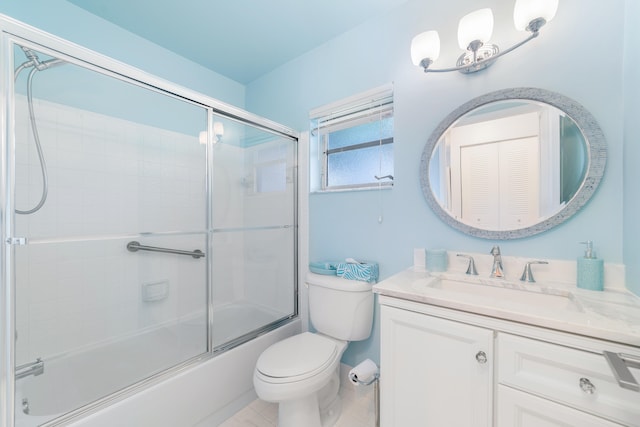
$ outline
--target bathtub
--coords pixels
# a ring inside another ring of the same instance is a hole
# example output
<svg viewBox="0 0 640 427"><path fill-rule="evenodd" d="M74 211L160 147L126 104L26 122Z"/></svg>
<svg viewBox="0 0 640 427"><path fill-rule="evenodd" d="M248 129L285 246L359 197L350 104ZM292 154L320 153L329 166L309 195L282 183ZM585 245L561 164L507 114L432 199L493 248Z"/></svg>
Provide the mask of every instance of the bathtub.
<svg viewBox="0 0 640 427"><path fill-rule="evenodd" d="M108 426L157 427L195 426L202 427L215 426L255 398L252 381L253 368L258 357L268 346L300 331L300 320L296 320L204 361L190 366L171 376L156 379L139 391L121 396L110 405L97 410L68 425L88 427ZM45 370L43 375L26 377L16 382L16 427L35 427L115 391L114 385L123 384L135 376L136 367L142 363L149 370L155 370L153 364L166 367L167 361L180 360L181 352L195 354L202 345L203 324L186 321L169 328L148 331L129 339L136 339L139 349L141 340L144 348L156 348L163 335L180 329L181 336L189 337L180 348L163 349L156 357L135 355L126 339L50 360L45 359ZM214 344L222 343L251 331L273 319L275 314L251 305L229 304L214 311ZM107 373L100 369L101 362L116 356L124 362ZM68 386L67 379L80 377L92 379L81 382L81 388ZM28 404L28 415L24 410Z"/></svg>

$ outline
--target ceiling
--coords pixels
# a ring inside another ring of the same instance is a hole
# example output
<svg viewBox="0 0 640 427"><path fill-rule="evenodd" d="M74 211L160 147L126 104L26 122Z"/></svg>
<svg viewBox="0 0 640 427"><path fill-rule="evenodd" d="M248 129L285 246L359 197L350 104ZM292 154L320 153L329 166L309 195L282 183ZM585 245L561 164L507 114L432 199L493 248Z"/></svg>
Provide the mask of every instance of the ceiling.
<svg viewBox="0 0 640 427"><path fill-rule="evenodd" d="M281 65L362 23L407 1L407 0L166 0L67 0L71 3L196 63L243 84L247 84Z"/></svg>

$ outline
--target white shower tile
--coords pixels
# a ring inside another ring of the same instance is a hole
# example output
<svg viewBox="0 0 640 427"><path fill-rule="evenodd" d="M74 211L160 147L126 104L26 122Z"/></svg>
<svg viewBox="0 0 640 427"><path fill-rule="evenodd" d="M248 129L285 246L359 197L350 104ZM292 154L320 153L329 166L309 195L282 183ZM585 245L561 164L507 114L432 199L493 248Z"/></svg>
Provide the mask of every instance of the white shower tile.
<svg viewBox="0 0 640 427"><path fill-rule="evenodd" d="M82 140L80 136L74 133L60 129L57 133L56 137L57 141L57 146L60 154L68 152L72 152L79 153L82 151Z"/></svg>
<svg viewBox="0 0 640 427"><path fill-rule="evenodd" d="M58 154L58 158L57 167L62 168L76 170L85 170L88 169L84 166L85 162L85 157L80 151L70 150L60 150Z"/></svg>
<svg viewBox="0 0 640 427"><path fill-rule="evenodd" d="M30 306L29 317L29 324L45 323L49 321L55 320L59 312L58 303L58 299L45 302L32 303Z"/></svg>
<svg viewBox="0 0 640 427"><path fill-rule="evenodd" d="M102 134L95 135L85 134L82 139L82 149L84 153L86 153L103 157L107 154L107 141Z"/></svg>
<svg viewBox="0 0 640 427"><path fill-rule="evenodd" d="M56 354L62 350L59 337L60 330L58 320L57 319L38 322L30 322L30 327L29 344L30 348L29 353L29 358L33 359L47 355Z"/></svg>
<svg viewBox="0 0 640 427"><path fill-rule="evenodd" d="M57 273L57 265L54 263L38 263L30 268L29 279L29 300L31 304L44 303L48 303L54 301L57 297L57 290L55 284L55 280Z"/></svg>

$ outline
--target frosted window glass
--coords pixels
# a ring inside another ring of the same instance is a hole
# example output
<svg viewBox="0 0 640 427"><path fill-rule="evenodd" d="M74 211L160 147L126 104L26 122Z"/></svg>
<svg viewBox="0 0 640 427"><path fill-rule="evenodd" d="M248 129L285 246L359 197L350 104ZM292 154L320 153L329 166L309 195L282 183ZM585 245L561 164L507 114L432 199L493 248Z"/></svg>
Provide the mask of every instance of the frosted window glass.
<svg viewBox="0 0 640 427"><path fill-rule="evenodd" d="M374 141L393 137L393 117L388 117L381 120L367 123L330 133L328 137L328 149L341 148L365 142Z"/></svg>
<svg viewBox="0 0 640 427"><path fill-rule="evenodd" d="M371 147L363 149L341 152L329 156L328 169L328 186L362 185L377 182L373 175L382 176L393 175L393 144L387 144L387 145Z"/></svg>
<svg viewBox="0 0 640 427"><path fill-rule="evenodd" d="M379 181L374 176L380 176L393 175L394 171L393 162L393 117L387 117L379 121L370 122L329 133L326 137L327 144L326 167L326 188L339 187L357 187L377 185ZM389 183L388 179L381 182Z"/></svg>

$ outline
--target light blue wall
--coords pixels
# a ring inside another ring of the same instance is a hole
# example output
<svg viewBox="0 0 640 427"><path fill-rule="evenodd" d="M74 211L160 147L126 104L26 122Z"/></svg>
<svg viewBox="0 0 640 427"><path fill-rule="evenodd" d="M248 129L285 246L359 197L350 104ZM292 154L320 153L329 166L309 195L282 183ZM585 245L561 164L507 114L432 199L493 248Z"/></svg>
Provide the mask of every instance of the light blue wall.
<svg viewBox="0 0 640 427"><path fill-rule="evenodd" d="M222 76L101 19L64 0L1 0L0 5L0 13L133 66L159 77L242 108L245 102L245 89L244 85Z"/></svg>
<svg viewBox="0 0 640 427"><path fill-rule="evenodd" d="M626 0L627 9L626 16L624 84L625 118L624 139L624 262L626 266L627 284L635 293L640 294L640 170L637 163L640 159L640 127L638 121L640 117L640 67L640 57L637 53L640 45L640 29L637 24L637 18L640 14L640 3L636 0Z"/></svg>
<svg viewBox="0 0 640 427"><path fill-rule="evenodd" d="M411 0L390 13L368 22L247 85L247 109L300 130L308 128L308 113L310 109L389 82L395 84L395 188L380 194L374 191L330 194L311 194L310 199L310 260L339 259L348 256L379 261L382 279L410 267L414 247L443 248L487 253L494 242L470 237L444 225L427 206L419 186L419 163L424 144L435 127L453 109L474 97L498 89L527 86L555 91L578 101L596 117L608 140L609 156L605 177L592 200L571 220L548 232L530 238L500 242L503 254L537 258L575 259L581 252L579 241L594 240L598 255L609 262L623 263L623 234L631 231L623 229L623 117L624 91L622 85L625 0L562 0L555 20L542 30L541 37L501 59L490 69L475 75L454 73L425 75L410 63L409 48L412 36L429 29L439 29L443 45L439 66L451 66L459 54L456 35L457 21L464 14L478 8L477 1L434 2ZM493 39L504 46L521 38L512 25L513 0L488 0L482 4L494 10L496 26ZM353 343L342 360L353 365L368 356L378 360L378 326L376 322L372 338L362 343ZM377 220L381 210L385 219L380 225Z"/></svg>

